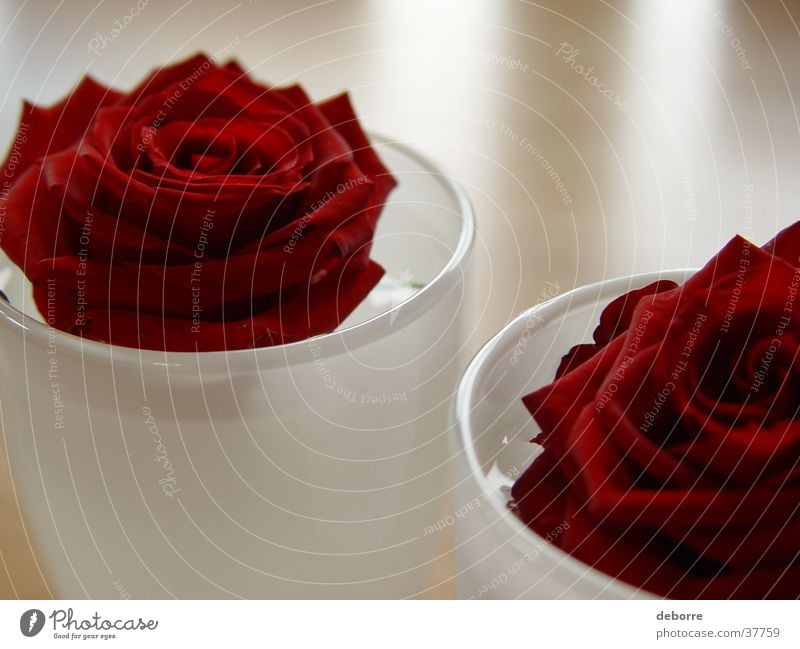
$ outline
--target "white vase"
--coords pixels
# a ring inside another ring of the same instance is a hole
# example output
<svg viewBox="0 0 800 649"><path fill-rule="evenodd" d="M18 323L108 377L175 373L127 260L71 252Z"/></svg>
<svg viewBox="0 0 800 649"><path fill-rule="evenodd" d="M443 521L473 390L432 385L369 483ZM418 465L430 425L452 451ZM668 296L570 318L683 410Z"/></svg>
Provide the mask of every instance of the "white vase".
<svg viewBox="0 0 800 649"><path fill-rule="evenodd" d="M692 271L684 270L643 274L591 284L557 296L520 314L494 337L475 357L461 379L454 404L454 454L457 467L455 509L448 521L454 527L456 589L458 597L482 599L627 598L654 597L594 569L568 555L524 525L508 507L510 486L530 463L537 447L529 442L538 432L538 427L520 399L552 381L562 356L575 344L590 341L603 308L616 297L662 278L682 282Z"/></svg>
<svg viewBox="0 0 800 649"><path fill-rule="evenodd" d="M463 270L473 237L473 218L465 194L434 166L404 146L380 142L377 151L400 182L381 216L372 256L387 269L387 277L336 332L289 345L231 352L165 353L103 345L53 330L34 316L29 287L13 267L0 269L11 304L0 301L0 333L2 418L14 479L35 550L55 597L211 598L404 597L440 595L451 568L446 539L422 535L424 527L450 510L447 446L448 405L460 367L459 311L464 298Z"/></svg>

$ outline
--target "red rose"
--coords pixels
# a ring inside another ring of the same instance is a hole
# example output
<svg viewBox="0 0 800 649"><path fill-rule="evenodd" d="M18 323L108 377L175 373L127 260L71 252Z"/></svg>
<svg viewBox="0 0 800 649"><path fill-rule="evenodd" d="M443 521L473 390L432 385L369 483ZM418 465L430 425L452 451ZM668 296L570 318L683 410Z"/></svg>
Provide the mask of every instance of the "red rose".
<svg viewBox="0 0 800 649"><path fill-rule="evenodd" d="M542 452L511 489L517 511L527 524L543 536L566 519L571 526L554 541L561 549L610 575L649 591L678 598L795 598L800 596L800 417L800 328L800 221L761 249L738 236L681 287L661 282L617 299L604 311L593 345L579 345L565 357L555 381L523 399L540 427Z"/></svg>
<svg viewBox="0 0 800 649"><path fill-rule="evenodd" d="M131 347L177 351L234 349L286 343L333 330L373 288L384 271L368 257L376 223L385 200L395 181L375 154L344 94L314 105L299 86L269 89L251 80L235 62L221 67L202 55L189 60L157 71L131 92L123 94L85 78L67 99L49 109L26 105L16 144L3 167L3 179L9 179L2 247L33 283L37 307L52 326L93 339Z"/></svg>

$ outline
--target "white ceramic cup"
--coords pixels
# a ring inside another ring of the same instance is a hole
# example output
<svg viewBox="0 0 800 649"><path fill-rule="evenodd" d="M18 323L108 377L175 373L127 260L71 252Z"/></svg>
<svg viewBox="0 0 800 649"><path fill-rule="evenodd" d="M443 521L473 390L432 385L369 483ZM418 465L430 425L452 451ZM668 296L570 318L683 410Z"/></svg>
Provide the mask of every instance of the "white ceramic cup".
<svg viewBox="0 0 800 649"><path fill-rule="evenodd" d="M458 322L464 292L463 271L475 229L470 206L463 192L433 165L406 147L381 141L377 151L399 181L380 220L372 255L387 271L387 277L336 332L289 345L227 352L167 353L117 347L84 340L50 328L34 312L29 287L17 270L6 265L0 271L11 304L0 301L0 348L2 420L14 481L37 557L54 596L65 598L192 598L421 597L445 594L451 571L448 542L440 536L423 536L424 527L451 510L447 456L448 407L458 375L461 339Z"/></svg>
<svg viewBox="0 0 800 649"><path fill-rule="evenodd" d="M454 454L457 467L455 509L445 524L455 527L455 579L458 598L514 599L595 598L638 598L652 595L610 577L569 556L524 525L508 507L510 486L530 463L538 447L530 442L539 429L520 399L553 380L561 357L576 343L589 342L604 307L617 296L663 278L681 282L693 271L680 270L643 274L600 282L569 291L523 312L498 333L475 357L461 379L454 403Z"/></svg>

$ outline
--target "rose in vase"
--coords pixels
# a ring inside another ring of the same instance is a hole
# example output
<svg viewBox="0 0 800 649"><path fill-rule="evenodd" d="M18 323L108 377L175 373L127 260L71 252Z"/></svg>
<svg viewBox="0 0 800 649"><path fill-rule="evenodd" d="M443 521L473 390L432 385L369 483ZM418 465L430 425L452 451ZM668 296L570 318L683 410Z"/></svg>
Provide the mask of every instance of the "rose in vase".
<svg viewBox="0 0 800 649"><path fill-rule="evenodd" d="M536 440L544 449L512 487L514 506L521 519L542 535L566 519L570 528L553 542L580 560L630 584L662 595L683 598L800 597L797 539L800 534L800 338L800 223L795 223L761 249L738 236L682 286L662 281L618 298L604 310L592 344L576 345L563 359L554 382L523 398L542 431Z"/></svg>
<svg viewBox="0 0 800 649"><path fill-rule="evenodd" d="M369 255L377 220L395 180L377 156L361 128L346 94L313 104L300 87L270 88L257 83L235 62L220 66L202 55L156 71L129 93L120 93L86 77L66 99L49 109L26 104L15 146L3 165L5 217L2 247L33 284L35 304L50 325L88 338L125 346L174 351L207 351L283 344L333 330L362 301L384 273Z"/></svg>

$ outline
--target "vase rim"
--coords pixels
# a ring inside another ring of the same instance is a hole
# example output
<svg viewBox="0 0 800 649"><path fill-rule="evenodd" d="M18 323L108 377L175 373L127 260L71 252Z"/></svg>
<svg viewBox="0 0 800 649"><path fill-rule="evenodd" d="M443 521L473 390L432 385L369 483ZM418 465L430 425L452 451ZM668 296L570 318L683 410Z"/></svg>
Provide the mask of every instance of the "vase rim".
<svg viewBox="0 0 800 649"><path fill-rule="evenodd" d="M373 142L392 149L406 156L419 165L419 169L435 177L452 202L452 207L460 220L460 229L455 247L447 262L428 283L408 299L366 320L341 329L283 345L227 350L194 352L190 351L162 351L121 346L87 339L52 327L36 317L25 313L8 302L0 299L0 325L22 330L24 339L35 345L56 345L60 351L72 352L86 358L113 359L116 364L134 364L138 366L164 366L178 370L182 368L196 369L201 362L204 370L218 366L222 370L249 368L256 370L310 360L309 345L316 346L314 358L330 357L342 352L355 350L377 339L383 331L397 331L435 304L448 289L464 272L465 261L474 242L475 220L472 205L464 190L456 180L428 157L409 144L370 132Z"/></svg>

